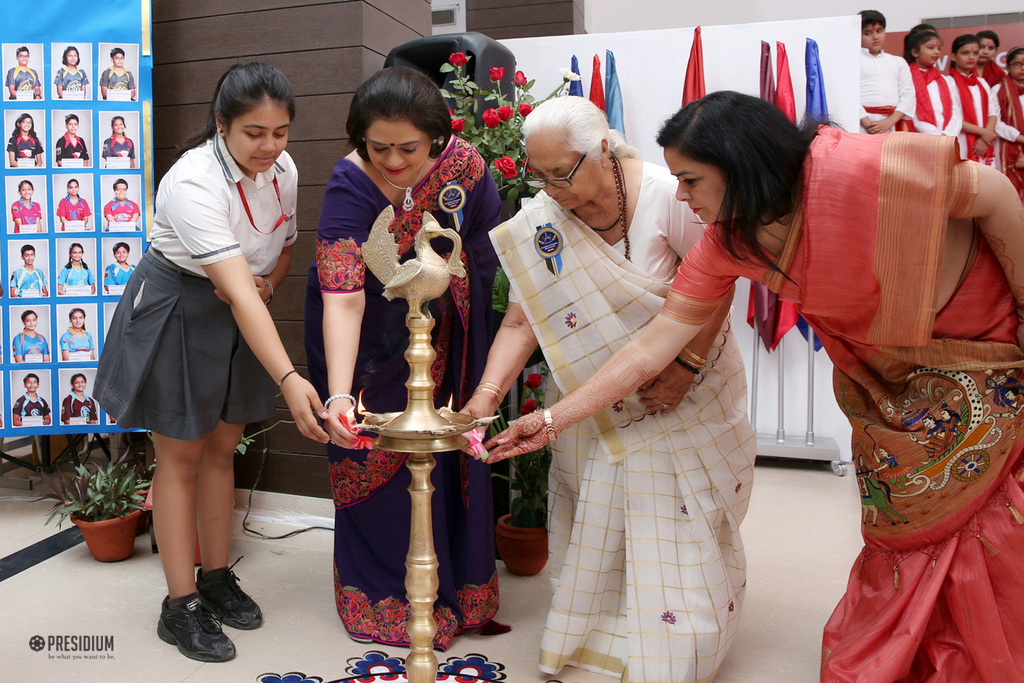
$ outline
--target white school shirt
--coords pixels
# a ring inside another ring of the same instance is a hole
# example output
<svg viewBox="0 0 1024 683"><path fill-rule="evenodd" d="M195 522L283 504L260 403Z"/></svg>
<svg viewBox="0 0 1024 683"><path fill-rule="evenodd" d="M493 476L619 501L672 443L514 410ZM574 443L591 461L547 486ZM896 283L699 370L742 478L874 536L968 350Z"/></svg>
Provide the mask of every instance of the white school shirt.
<svg viewBox="0 0 1024 683"><path fill-rule="evenodd" d="M952 106L952 112L949 122L945 128L940 130L937 126L941 124L945 117L939 92L938 80L928 84L927 89L935 116L937 125L922 121L915 116L913 121L916 132L934 135L956 136L961 132L963 121L962 109L958 89L950 76L943 75L940 77L945 79L949 89Z"/></svg>
<svg viewBox="0 0 1024 683"><path fill-rule="evenodd" d="M997 109L997 116L996 133L1001 139L1014 142L1021 133L1016 129L1002 121L1001 116L1001 107ZM1003 84L998 82L996 85L991 87L992 95L996 102L998 108L998 95ZM1020 95L1020 102L1024 108L1024 95Z"/></svg>
<svg viewBox="0 0 1024 683"><path fill-rule="evenodd" d="M916 111L916 91L908 63L902 58L882 52L873 56L867 48L861 48L860 118L868 117L872 121L882 120L886 115L866 113L864 106L876 107L891 106L904 114L904 118L913 118ZM867 131L861 126L861 132Z"/></svg>
<svg viewBox="0 0 1024 683"><path fill-rule="evenodd" d="M297 169L287 152L283 152L269 171L257 174L255 181L245 176L229 153L221 137L216 134L211 141L187 152L172 167L161 181L155 204L154 226L151 235L151 244L173 263L195 274L206 277L202 267L236 256L244 256L254 276L263 276L273 271L284 247L293 243L297 236L296 210L297 188ZM251 224L240 195L237 182L245 194L257 231ZM282 214L289 218L276 229L270 232ZM273 182L276 176L280 192L280 203Z"/></svg>
<svg viewBox="0 0 1024 683"><path fill-rule="evenodd" d="M975 114L975 119L980 122L979 126L984 128L988 120L983 116L982 97L985 97L988 103L988 117L995 116L998 123L1000 116L1000 109L996 93L983 78L978 77L975 85L967 86L972 98L970 103L966 102L960 102L965 111L968 106L973 107ZM967 138L962 129L958 134L961 158L968 159ZM998 160L998 156L993 156L993 165ZM979 158L979 164L983 162ZM994 153L998 152L997 148Z"/></svg>

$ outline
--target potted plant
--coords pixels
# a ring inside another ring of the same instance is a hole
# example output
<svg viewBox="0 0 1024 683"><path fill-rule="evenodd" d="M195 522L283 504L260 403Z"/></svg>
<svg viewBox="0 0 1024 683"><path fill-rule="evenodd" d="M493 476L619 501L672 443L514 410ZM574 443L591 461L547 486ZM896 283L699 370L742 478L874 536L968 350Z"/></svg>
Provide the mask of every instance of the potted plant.
<svg viewBox="0 0 1024 683"><path fill-rule="evenodd" d="M547 562L547 516L548 472L552 458L551 448L547 445L540 449L520 455L511 460L511 475L506 475L495 472L492 476L507 480L512 490L518 492L518 496L512 500L511 513L500 518L496 527L496 544L500 555L507 569L515 575L532 576L540 572ZM522 384L524 401L518 410L525 415L543 407L543 386L546 369L542 364L539 373L530 373ZM504 406L499 409L499 417L491 425L499 432L508 425L504 409L511 410L511 406Z"/></svg>
<svg viewBox="0 0 1024 683"><path fill-rule="evenodd" d="M75 474L67 477L59 472L52 474L42 473L42 477L53 492L43 497L55 500L55 505L46 521L47 525L57 516L59 527L68 517L80 528L89 549L95 559L106 562L123 560L133 555L138 519L142 514L144 497L141 492L149 486L149 480L138 474L133 464L126 462L128 451L105 465L89 467L79 464L75 469Z"/></svg>

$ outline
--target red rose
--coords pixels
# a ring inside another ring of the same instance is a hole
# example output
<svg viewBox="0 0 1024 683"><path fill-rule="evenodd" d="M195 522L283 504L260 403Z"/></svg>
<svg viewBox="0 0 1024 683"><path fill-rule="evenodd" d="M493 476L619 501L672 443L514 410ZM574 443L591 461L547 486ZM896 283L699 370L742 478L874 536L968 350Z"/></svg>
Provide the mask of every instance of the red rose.
<svg viewBox="0 0 1024 683"><path fill-rule="evenodd" d="M505 105L497 109L497 114L501 121L506 121L510 120L513 116L513 112L511 106Z"/></svg>
<svg viewBox="0 0 1024 683"><path fill-rule="evenodd" d="M525 117L533 111L533 109L531 105L527 103L520 103L518 106L519 114L524 117Z"/></svg>
<svg viewBox="0 0 1024 683"><path fill-rule="evenodd" d="M464 131L465 120L461 118L457 119L452 119L452 130L457 133Z"/></svg>
<svg viewBox="0 0 1024 683"><path fill-rule="evenodd" d="M455 52L450 55L449 59L449 63L456 67L460 67L466 64L468 60L467 56L462 52Z"/></svg>
<svg viewBox="0 0 1024 683"><path fill-rule="evenodd" d="M524 383L524 386L531 389L536 389L540 387L542 383L542 376L536 373L530 373Z"/></svg>
<svg viewBox="0 0 1024 683"><path fill-rule="evenodd" d="M517 71L513 78L513 83L518 86L525 87L527 83L526 75L521 71Z"/></svg>
<svg viewBox="0 0 1024 683"><path fill-rule="evenodd" d="M505 67L492 67L489 71L489 77L492 82L499 82L503 79L505 72Z"/></svg>
<svg viewBox="0 0 1024 683"><path fill-rule="evenodd" d="M518 174L516 162L506 155L494 161L495 166L503 175L507 179L515 178Z"/></svg>
<svg viewBox="0 0 1024 683"><path fill-rule="evenodd" d="M533 399L529 399L522 405L521 410L522 414L527 414L536 411L539 407Z"/></svg>
<svg viewBox="0 0 1024 683"><path fill-rule="evenodd" d="M495 109L491 108L484 111L481 115L482 120L487 127L492 129L497 127L502 120L499 116L498 112Z"/></svg>

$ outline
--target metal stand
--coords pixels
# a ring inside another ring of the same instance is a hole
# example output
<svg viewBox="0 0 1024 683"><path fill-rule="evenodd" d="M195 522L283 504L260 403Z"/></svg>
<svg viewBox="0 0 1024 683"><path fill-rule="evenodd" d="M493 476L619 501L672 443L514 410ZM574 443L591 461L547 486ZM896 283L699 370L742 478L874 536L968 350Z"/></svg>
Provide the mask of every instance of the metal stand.
<svg viewBox="0 0 1024 683"><path fill-rule="evenodd" d="M104 440L98 437L96 433L86 434L67 434L67 446L60 452L55 460L51 460L50 435L42 435L36 440L41 465L37 466L0 450L0 461L6 461L16 466L36 473L45 472L49 473L55 471L63 462L70 460L76 467L81 464L78 455L80 445L99 443L100 447L108 458L112 458L109 448ZM0 486L4 486L29 490L33 490L33 483L31 479L10 478L0 475Z"/></svg>

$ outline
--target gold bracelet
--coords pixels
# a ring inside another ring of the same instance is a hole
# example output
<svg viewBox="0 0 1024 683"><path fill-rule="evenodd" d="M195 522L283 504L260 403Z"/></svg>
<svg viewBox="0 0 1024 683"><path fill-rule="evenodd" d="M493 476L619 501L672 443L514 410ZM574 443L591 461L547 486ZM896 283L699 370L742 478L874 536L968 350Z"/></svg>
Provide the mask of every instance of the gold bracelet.
<svg viewBox="0 0 1024 683"><path fill-rule="evenodd" d="M1016 311L1018 319L1024 321L1024 308L1017 306Z"/></svg>
<svg viewBox="0 0 1024 683"><path fill-rule="evenodd" d="M544 409L543 414L545 425L549 443L554 443L556 439L556 433L553 425L553 421L551 413L549 409Z"/></svg>
<svg viewBox="0 0 1024 683"><path fill-rule="evenodd" d="M701 368L706 365L707 359L697 354L687 346L682 349L682 353L687 356L693 361L693 365L699 368Z"/></svg>
<svg viewBox="0 0 1024 683"><path fill-rule="evenodd" d="M499 390L495 389L491 383L481 383L476 389L473 393L478 393L482 391L491 393L500 401L502 400L502 396Z"/></svg>

